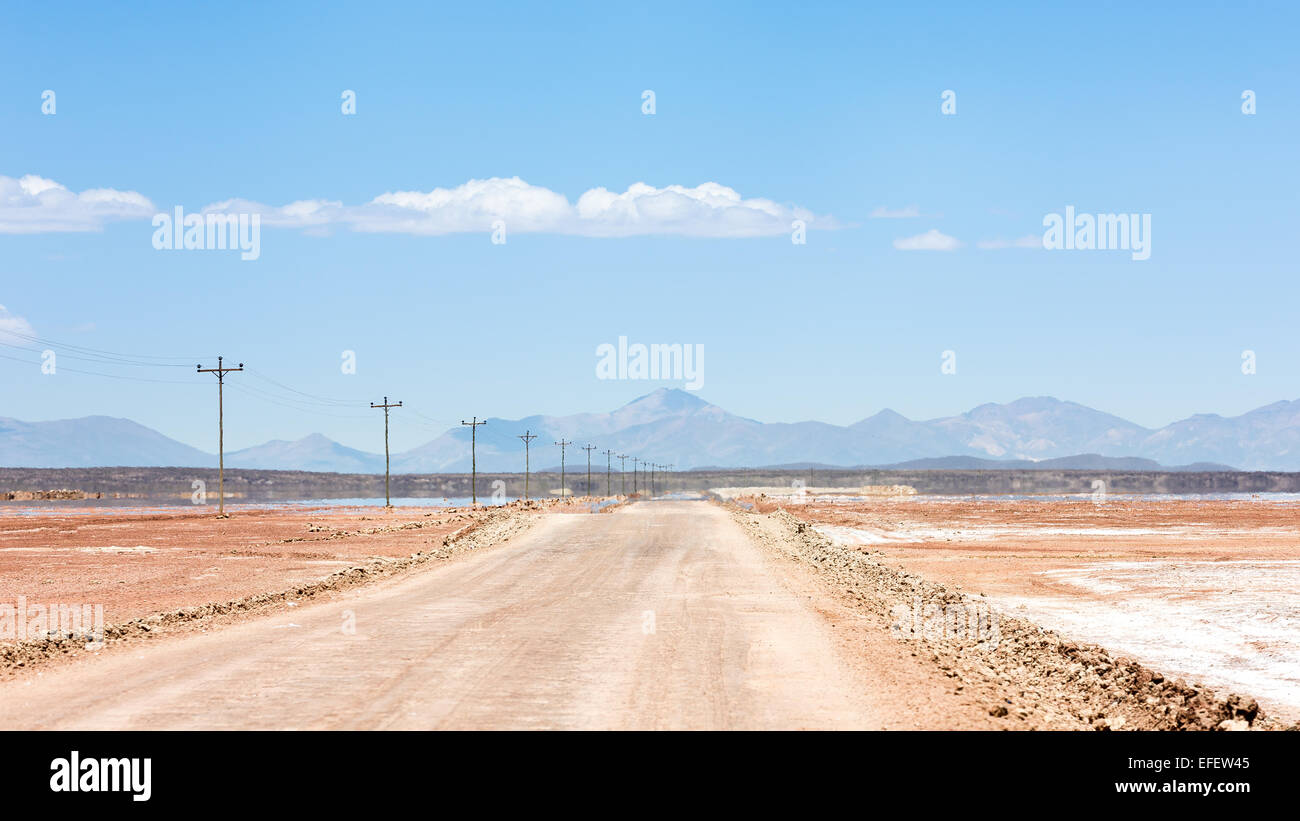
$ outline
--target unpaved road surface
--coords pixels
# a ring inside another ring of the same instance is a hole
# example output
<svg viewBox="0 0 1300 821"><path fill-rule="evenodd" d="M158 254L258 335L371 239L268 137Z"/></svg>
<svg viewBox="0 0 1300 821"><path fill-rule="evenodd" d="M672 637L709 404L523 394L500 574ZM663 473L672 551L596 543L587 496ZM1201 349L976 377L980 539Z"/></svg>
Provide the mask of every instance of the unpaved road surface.
<svg viewBox="0 0 1300 821"><path fill-rule="evenodd" d="M637 504L607 515L552 516L506 544L321 603L307 604L209 633L163 639L20 677L0 685L0 727L56 729L597 728L876 728L898 725L898 693L884 693L865 662L849 659L827 616L720 508L705 502L667 501Z"/></svg>

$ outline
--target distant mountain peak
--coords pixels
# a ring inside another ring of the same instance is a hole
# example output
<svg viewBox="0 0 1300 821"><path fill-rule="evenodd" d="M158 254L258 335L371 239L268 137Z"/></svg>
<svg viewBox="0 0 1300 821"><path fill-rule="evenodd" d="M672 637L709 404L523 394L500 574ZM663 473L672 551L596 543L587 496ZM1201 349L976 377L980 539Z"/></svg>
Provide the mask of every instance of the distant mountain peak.
<svg viewBox="0 0 1300 821"><path fill-rule="evenodd" d="M1005 403L991 402L980 404L963 415L969 416L990 411L1001 412L1008 411L1015 412L1038 411L1050 409L1054 410L1066 406L1081 408L1086 407L1075 403L1058 399L1051 396L1042 395L1020 397Z"/></svg>
<svg viewBox="0 0 1300 821"><path fill-rule="evenodd" d="M907 420L907 418L900 413L890 408L884 408L873 415L868 419L895 420Z"/></svg>
<svg viewBox="0 0 1300 821"><path fill-rule="evenodd" d="M508 419L497 418L476 436L479 471L518 471L524 464L524 446L517 436L529 428L541 438L532 447L533 466L551 463L558 454L551 441L574 440L687 470L703 465L735 467L788 464L851 465L890 465L933 459L935 465L978 464L992 456L1046 467L1063 458L1076 467L1130 465L1141 470L1147 465L1231 464L1245 470L1300 470L1300 400L1278 401L1232 417L1200 413L1153 430L1078 403L1047 396L1027 396L1002 404L988 402L959 415L913 421L888 407L848 427L820 422L764 423L735 415L681 388L660 387L611 411ZM42 422L0 418L0 465L24 467L211 466L216 458L128 419L104 415ZM348 448L318 432L294 441L276 440L225 454L228 467L374 473L384 470L383 441L371 433L363 440L378 453ZM455 425L436 438L417 447L392 454L393 471L411 473L464 472L470 469L470 432ZM593 466L628 467L608 458L593 460ZM570 464L586 466L584 455L569 453Z"/></svg>
<svg viewBox="0 0 1300 821"><path fill-rule="evenodd" d="M622 409L646 407L653 407L668 410L694 410L710 406L710 404L692 393L678 388L670 388L665 387L656 390L632 400L624 405Z"/></svg>

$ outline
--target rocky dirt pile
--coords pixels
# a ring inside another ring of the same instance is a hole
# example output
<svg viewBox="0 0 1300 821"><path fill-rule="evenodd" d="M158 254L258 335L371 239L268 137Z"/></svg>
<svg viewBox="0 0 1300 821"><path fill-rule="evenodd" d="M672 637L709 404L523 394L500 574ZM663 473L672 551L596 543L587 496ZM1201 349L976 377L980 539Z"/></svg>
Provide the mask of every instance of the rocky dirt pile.
<svg viewBox="0 0 1300 821"><path fill-rule="evenodd" d="M1127 658L1114 657L1102 647L1075 642L1025 620L994 611L982 599L883 564L875 554L857 546L839 546L784 509L763 516L732 507L732 515L761 545L813 568L865 617L915 645L914 655L927 657L954 680L954 687L985 700L991 715L1007 718L1008 728L1127 730L1217 730L1282 729L1279 723L1267 718L1253 699L1237 695L1219 696L1207 690L1170 679ZM986 620L979 629L944 629L947 614L973 613Z"/></svg>
<svg viewBox="0 0 1300 821"><path fill-rule="evenodd" d="M64 489L33 491L7 491L0 495L0 499L8 501L34 501L57 500L73 500L96 499L102 498L102 493L89 493L84 491L64 488Z"/></svg>
<svg viewBox="0 0 1300 821"><path fill-rule="evenodd" d="M487 547L523 533L535 523L537 515L523 504L488 509L478 516L464 515L468 523L440 540L437 545L400 559L377 558L365 564L340 570L316 582L287 590L251 595L235 600L188 607L105 627L102 644L88 644L85 636L52 634L42 638L0 643L0 674L12 674L47 662L53 659L101 649L107 645L148 638L184 629L202 628L220 618L242 615L348 589L401 573L433 560L443 560L459 554ZM422 527L423 523L415 522L369 529L363 533L379 533Z"/></svg>

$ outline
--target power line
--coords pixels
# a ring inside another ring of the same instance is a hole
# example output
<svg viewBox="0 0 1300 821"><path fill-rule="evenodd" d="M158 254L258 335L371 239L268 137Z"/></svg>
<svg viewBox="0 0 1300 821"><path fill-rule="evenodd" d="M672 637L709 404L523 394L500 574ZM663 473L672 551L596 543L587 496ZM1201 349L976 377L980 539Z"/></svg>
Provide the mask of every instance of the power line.
<svg viewBox="0 0 1300 821"><path fill-rule="evenodd" d="M595 448L594 444L589 443L582 447L586 453L586 495L591 496L591 453Z"/></svg>
<svg viewBox="0 0 1300 821"><path fill-rule="evenodd" d="M524 498L527 502L529 493L529 447L532 440L539 436L531 434L531 430L526 430L525 435L518 435L518 438L524 441L526 452L525 477L525 489Z"/></svg>
<svg viewBox="0 0 1300 821"><path fill-rule="evenodd" d="M428 422L445 427L454 427L454 421L436 419L427 416L415 410L410 410L413 414Z"/></svg>
<svg viewBox="0 0 1300 821"><path fill-rule="evenodd" d="M249 371L251 375L270 383L282 389L323 404L352 406L361 404L364 400L356 399L344 399L319 396L299 390L279 382L261 373L250 368Z"/></svg>
<svg viewBox="0 0 1300 821"><path fill-rule="evenodd" d="M26 340L33 344L41 345L48 348L61 348L85 354L126 361L133 360L162 360L191 361L198 359L206 358L205 355L190 355L184 356L164 355L125 354L84 346L80 346L48 339L14 330L5 330L4 335L15 337ZM178 363L171 365L157 363L161 366L187 367L187 365Z"/></svg>
<svg viewBox="0 0 1300 821"><path fill-rule="evenodd" d="M62 357L95 363L112 364L140 367L188 367L186 365L174 363L141 362L96 356L89 356L61 351L55 351L47 345L46 350L50 350ZM33 353L45 353L42 350L25 345L17 345L0 341L0 346ZM12 332L0 331L0 338Z"/></svg>
<svg viewBox="0 0 1300 821"><path fill-rule="evenodd" d="M477 506L476 493L476 431L477 427L486 424L488 420L478 421L476 415L471 422L460 421L462 425L471 426L472 436L472 506Z"/></svg>
<svg viewBox="0 0 1300 821"><path fill-rule="evenodd" d="M175 384L194 385L188 381L178 380L160 379L144 377L135 377L117 374L113 374L74 368L61 368L59 369L68 372L127 381L143 382L167 384ZM0 354L1 358L29 365L41 366L41 363L16 357Z"/></svg>
<svg viewBox="0 0 1300 821"><path fill-rule="evenodd" d="M217 376L219 385L219 517L225 517L224 510L224 421L223 398L224 374L231 372L238 372L244 370L242 361L237 368L227 368L222 365L223 358L219 355L217 368L204 369L201 365L195 365L198 373L213 373Z"/></svg>
<svg viewBox="0 0 1300 821"><path fill-rule="evenodd" d="M565 450L568 445L574 443L571 441L562 440L553 444L560 446L562 451L561 476L562 481L561 500L565 498L566 494L565 481Z"/></svg>
<svg viewBox="0 0 1300 821"><path fill-rule="evenodd" d="M278 406L316 415L339 419L358 420L369 419L370 417L360 414L342 414L326 412L315 406L290 397L281 396L266 392L248 385L232 385L232 388L261 401Z"/></svg>
<svg viewBox="0 0 1300 821"><path fill-rule="evenodd" d="M386 508L392 508L389 490L390 475L389 460L389 413L391 408L402 407L402 401L395 404L390 404L386 395L382 404L369 403L371 408L380 408L384 409L385 431L385 488Z"/></svg>

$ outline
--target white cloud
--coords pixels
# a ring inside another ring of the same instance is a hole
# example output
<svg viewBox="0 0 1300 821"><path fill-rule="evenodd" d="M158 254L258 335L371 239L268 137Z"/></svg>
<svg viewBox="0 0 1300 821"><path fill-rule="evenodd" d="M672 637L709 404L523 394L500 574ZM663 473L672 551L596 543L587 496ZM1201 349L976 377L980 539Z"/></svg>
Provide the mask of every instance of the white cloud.
<svg viewBox="0 0 1300 821"><path fill-rule="evenodd" d="M977 243L978 248L986 250L995 250L1015 248L1029 249L1036 248L1042 249L1042 237L1038 235L1027 235L1014 240L1005 240L1001 238L989 240L982 240Z"/></svg>
<svg viewBox="0 0 1300 821"><path fill-rule="evenodd" d="M384 232L426 235L491 231L493 221L504 220L509 233L549 233L599 237L666 235L705 237L751 237L787 234L794 219L803 220L809 228L840 228L831 217L815 217L810 211L759 198L746 199L733 189L710 181L692 188L676 185L659 188L638 182L620 194L601 187L588 190L572 204L564 195L513 177L469 181L452 189L387 192L360 206L347 206L335 201L299 201L278 208L244 200L229 200L207 206L204 212L261 214L264 225L310 229L316 234L331 226L344 226L360 232Z"/></svg>
<svg viewBox="0 0 1300 821"><path fill-rule="evenodd" d="M906 251L952 251L962 247L962 243L955 238L941 233L936 229L932 229L924 233L910 237L895 239L893 245L895 249Z"/></svg>
<svg viewBox="0 0 1300 821"><path fill-rule="evenodd" d="M659 189L643 183L634 184L620 195L599 187L588 191L577 200L575 232L606 236L624 236L640 234L663 233L709 237L747 237L790 233L793 220L802 220L810 227L834 227L829 219L818 218L805 209L785 207L769 199L744 199L733 189L710 181L690 189L675 184Z"/></svg>
<svg viewBox="0 0 1300 821"><path fill-rule="evenodd" d="M151 217L156 210L151 202L137 192L112 189L90 189L77 193L54 181L33 175L27 175L17 179L0 175L0 233L16 234L25 233L90 231L101 230L107 222Z"/></svg>
<svg viewBox="0 0 1300 821"><path fill-rule="evenodd" d="M0 304L0 342L27 345L31 341L23 337L35 336L33 328L25 318L10 313L4 305ZM24 336L16 336L20 334Z"/></svg>
<svg viewBox="0 0 1300 821"><path fill-rule="evenodd" d="M298 200L279 207L236 197L203 207L203 213L259 213L263 226L299 229L320 236L340 227L360 232L429 235L491 231L496 220L503 220L509 233L548 233L598 237L665 235L704 237L748 237L788 235L795 220L802 220L808 228L831 229L842 227L830 216L816 216L806 209L761 198L745 198L733 189L710 181L691 188L674 184L661 188L638 182L621 193L599 187L588 190L571 203L564 195L513 177L472 180L453 188L387 192L363 204L349 206L333 200ZM138 192L96 188L77 194L51 180L28 175L20 180L0 176L0 233L98 230L109 220L150 218L160 210Z"/></svg>
<svg viewBox="0 0 1300 821"><path fill-rule="evenodd" d="M910 205L899 209L890 209L884 206L879 206L871 212L870 218L877 219L915 218L921 216L918 206Z"/></svg>

